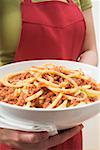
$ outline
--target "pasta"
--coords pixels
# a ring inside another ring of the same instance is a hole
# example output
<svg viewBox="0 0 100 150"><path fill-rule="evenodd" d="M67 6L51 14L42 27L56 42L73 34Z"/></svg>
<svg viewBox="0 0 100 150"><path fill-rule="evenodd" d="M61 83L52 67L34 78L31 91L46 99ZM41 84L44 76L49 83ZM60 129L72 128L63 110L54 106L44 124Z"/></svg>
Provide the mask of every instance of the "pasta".
<svg viewBox="0 0 100 150"><path fill-rule="evenodd" d="M0 101L19 106L33 108L45 108L49 109L54 108L60 108L73 107L82 105L94 102L100 100L100 84L91 78L85 75L83 71L81 70L72 70L68 68L62 66L58 66L54 64L44 64L40 66L33 66L27 70L20 72L9 74L0 80Z"/></svg>

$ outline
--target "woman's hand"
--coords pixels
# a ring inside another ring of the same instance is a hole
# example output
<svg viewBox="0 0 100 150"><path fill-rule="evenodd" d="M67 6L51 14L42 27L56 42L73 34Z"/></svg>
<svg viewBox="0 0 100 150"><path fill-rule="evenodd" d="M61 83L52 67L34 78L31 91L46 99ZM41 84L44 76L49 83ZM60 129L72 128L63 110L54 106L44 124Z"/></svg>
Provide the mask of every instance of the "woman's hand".
<svg viewBox="0 0 100 150"><path fill-rule="evenodd" d="M23 150L47 150L47 149L58 145L63 143L78 133L83 127L84 126L80 125L78 126L73 128L65 131L61 133L51 137L48 136L50 135L46 132L34 133L30 133L18 131L16 131L5 129L0 129L0 143L4 143L12 147L12 148L16 148L21 150L25 149Z"/></svg>

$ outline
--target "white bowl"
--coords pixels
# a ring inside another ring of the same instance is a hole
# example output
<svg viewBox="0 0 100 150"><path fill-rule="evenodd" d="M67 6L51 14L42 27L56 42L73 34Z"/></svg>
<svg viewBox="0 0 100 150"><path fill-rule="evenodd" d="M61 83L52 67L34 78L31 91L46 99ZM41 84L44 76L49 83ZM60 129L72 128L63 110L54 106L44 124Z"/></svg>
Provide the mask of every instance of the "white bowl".
<svg viewBox="0 0 100 150"><path fill-rule="evenodd" d="M100 101L98 101L96 102L80 106L76 106L71 108L58 109L54 109L32 108L27 108L4 103L5 102L0 102L0 115L8 119L8 120L18 122L18 121L29 125L32 125L33 122L38 122L42 124L45 123L54 123L58 130L60 130L70 128L75 126L94 116L100 112ZM0 67L0 78L10 73L11 73L27 69L33 65L39 65L47 63L55 63L56 65L60 65L65 66L71 69L82 69L86 75L88 75L93 78L98 82L100 82L100 70L99 68L84 64L76 62L59 60L38 60L34 61L27 61L16 63L11 64Z"/></svg>

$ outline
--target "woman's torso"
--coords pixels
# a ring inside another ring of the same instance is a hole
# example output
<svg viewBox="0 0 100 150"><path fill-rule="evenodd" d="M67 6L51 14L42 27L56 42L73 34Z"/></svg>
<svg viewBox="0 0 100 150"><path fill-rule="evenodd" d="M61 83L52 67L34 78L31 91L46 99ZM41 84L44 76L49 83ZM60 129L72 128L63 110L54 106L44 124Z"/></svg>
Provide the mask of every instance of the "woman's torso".
<svg viewBox="0 0 100 150"><path fill-rule="evenodd" d="M2 38L1 36L2 42L1 40L2 46L2 50L0 50L0 59L1 65L4 64L11 62L14 56L16 48L17 48L19 42L21 31L21 10L20 3L21 5L21 0L13 0L15 1L10 0L6 1L7 0L2 0L2 4L1 2L2 8L2 15L3 13L1 21L2 28L1 26L2 30ZM80 3L80 0L74 0L75 4L76 2L78 6L81 7L81 4L83 4L83 3ZM34 4L34 2L35 2L46 1L44 0L32 0ZM90 0L84 0L84 4L87 4L86 3L87 1L90 6Z"/></svg>

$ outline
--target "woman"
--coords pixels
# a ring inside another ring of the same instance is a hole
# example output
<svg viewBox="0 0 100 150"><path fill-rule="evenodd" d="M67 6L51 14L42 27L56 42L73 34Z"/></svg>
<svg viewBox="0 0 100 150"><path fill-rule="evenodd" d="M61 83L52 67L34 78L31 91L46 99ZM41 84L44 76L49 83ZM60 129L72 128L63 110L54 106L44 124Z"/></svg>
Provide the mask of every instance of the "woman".
<svg viewBox="0 0 100 150"><path fill-rule="evenodd" d="M93 65L97 65L97 54L95 38L92 15L91 10L91 4L90 0L76 0L77 5L71 0L65 0L47 1L43 2L32 0L23 0L22 3L18 0L12 1L13 0L5 1L7 0L2 0L1 5L2 5L1 10L1 30L1 56L1 63L8 63L14 55L14 61L30 60L37 59L61 59L78 61L89 64ZM7 144L11 147L18 148L22 150L45 150L49 149L56 150L82 150L82 138L81 131L82 127L81 125L72 129L61 132L57 135L52 137L48 137L48 133L45 132L41 133L31 133L7 130L3 129L0 130L0 139L1 143ZM1 145L1 150L11 149L5 145ZM11 56L8 59L8 54ZM21 15L19 14L21 9ZM20 23L22 19L22 24ZM16 50L14 53L14 48ZM77 7L80 6L81 8Z"/></svg>

